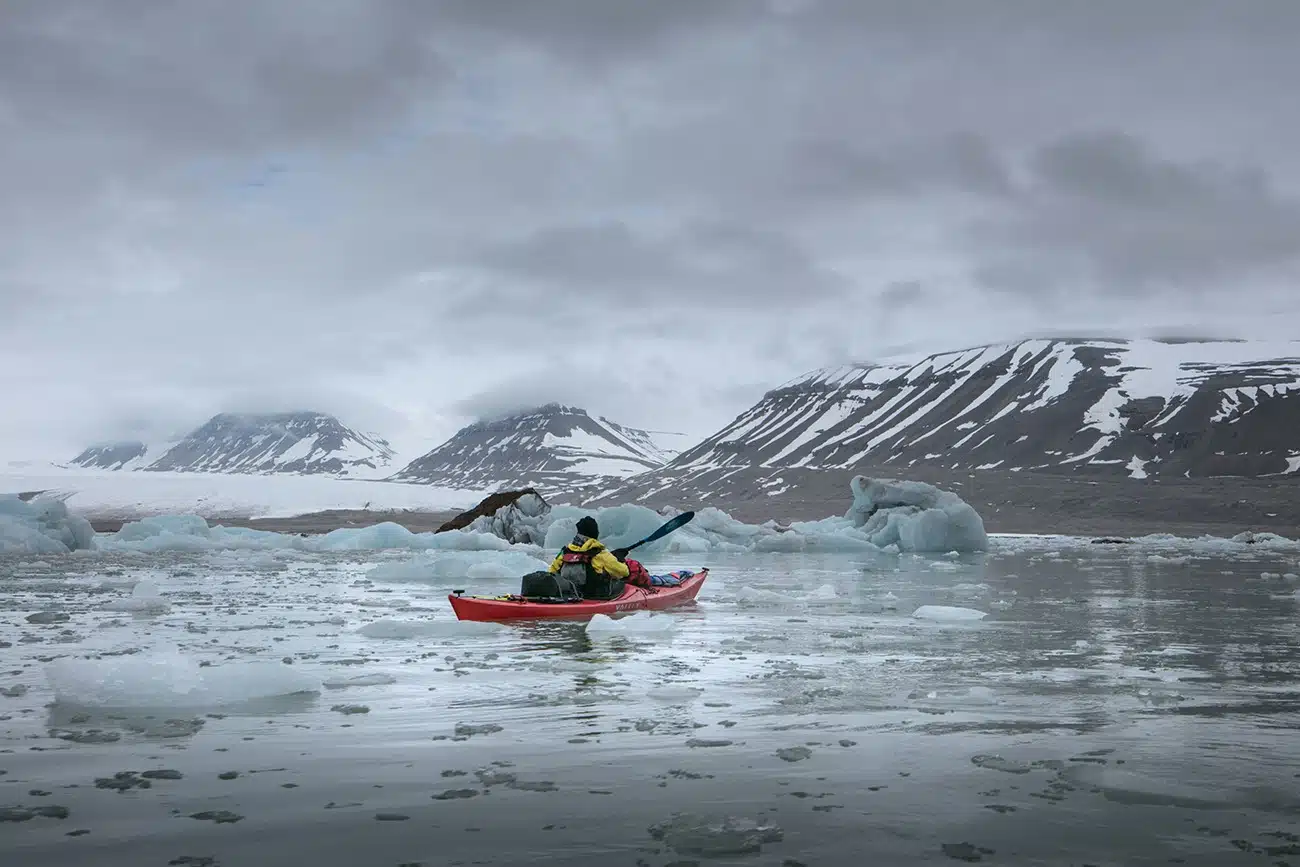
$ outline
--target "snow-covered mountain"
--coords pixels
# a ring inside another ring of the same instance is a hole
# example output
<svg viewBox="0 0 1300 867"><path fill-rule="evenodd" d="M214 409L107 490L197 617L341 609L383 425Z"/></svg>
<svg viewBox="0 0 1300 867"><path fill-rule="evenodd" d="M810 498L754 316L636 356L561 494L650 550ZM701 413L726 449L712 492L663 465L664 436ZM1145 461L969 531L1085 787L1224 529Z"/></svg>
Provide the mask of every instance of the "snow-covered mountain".
<svg viewBox="0 0 1300 867"><path fill-rule="evenodd" d="M81 467L103 469L136 469L152 471L260 474L268 473L372 477L388 471L395 454L387 441L375 435L362 433L343 425L336 417L323 413L306 411L283 413L251 414L221 413L163 450L136 441L90 447L71 462Z"/></svg>
<svg viewBox="0 0 1300 867"><path fill-rule="evenodd" d="M565 490L618 482L636 474L661 467L671 458L649 432L623 426L602 417L593 417L582 409L554 403L503 418L477 422L461 429L452 438L414 461L393 476L392 480L460 488L495 489L532 485L546 491Z"/></svg>
<svg viewBox="0 0 1300 867"><path fill-rule="evenodd" d="M70 464L89 469L119 470L128 469L137 469L155 456L149 454L149 447L141 440L123 440L123 441L100 443L87 448L71 460Z"/></svg>
<svg viewBox="0 0 1300 867"><path fill-rule="evenodd" d="M906 469L918 464L955 470L988 469L1190 477L1292 475L1300 474L1300 342L1177 340L1039 339L905 359L892 363L817 370L774 389L720 432L679 455L664 469L636 479L620 497L684 486L696 491L764 487L775 484L782 470Z"/></svg>
<svg viewBox="0 0 1300 867"><path fill-rule="evenodd" d="M161 457L187 435L184 429L146 439L130 439L108 440L93 444L68 462L67 466L95 470L136 470L145 468Z"/></svg>

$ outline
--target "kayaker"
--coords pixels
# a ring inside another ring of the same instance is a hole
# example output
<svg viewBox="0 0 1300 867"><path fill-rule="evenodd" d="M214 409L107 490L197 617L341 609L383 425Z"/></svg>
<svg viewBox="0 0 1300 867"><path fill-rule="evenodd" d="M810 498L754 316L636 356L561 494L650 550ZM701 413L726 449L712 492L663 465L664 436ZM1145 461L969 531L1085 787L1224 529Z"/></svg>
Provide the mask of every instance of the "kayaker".
<svg viewBox="0 0 1300 867"><path fill-rule="evenodd" d="M556 557L548 571L571 582L585 598L606 600L620 596L626 583L637 587L676 586L682 582L682 575L676 573L652 576L639 561L628 558L628 549L607 550L599 540L599 525L593 517L586 516L577 523L575 537Z"/></svg>
<svg viewBox="0 0 1300 867"><path fill-rule="evenodd" d="M632 569L626 560L627 552L622 550L611 552L599 541L599 526L592 516L585 516L577 522L575 535L572 541L559 552L548 570L568 580L578 587L585 599L613 599L623 592L625 582L632 574ZM645 573L638 564L638 572Z"/></svg>

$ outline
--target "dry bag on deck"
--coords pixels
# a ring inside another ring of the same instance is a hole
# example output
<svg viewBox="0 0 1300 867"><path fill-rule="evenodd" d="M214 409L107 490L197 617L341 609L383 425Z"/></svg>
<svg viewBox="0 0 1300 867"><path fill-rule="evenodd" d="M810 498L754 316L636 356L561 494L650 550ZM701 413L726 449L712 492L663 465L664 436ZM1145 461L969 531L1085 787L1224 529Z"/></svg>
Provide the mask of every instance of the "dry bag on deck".
<svg viewBox="0 0 1300 867"><path fill-rule="evenodd" d="M578 588L569 579L547 571L538 571L525 575L521 580L521 596L535 598L577 599L583 598Z"/></svg>

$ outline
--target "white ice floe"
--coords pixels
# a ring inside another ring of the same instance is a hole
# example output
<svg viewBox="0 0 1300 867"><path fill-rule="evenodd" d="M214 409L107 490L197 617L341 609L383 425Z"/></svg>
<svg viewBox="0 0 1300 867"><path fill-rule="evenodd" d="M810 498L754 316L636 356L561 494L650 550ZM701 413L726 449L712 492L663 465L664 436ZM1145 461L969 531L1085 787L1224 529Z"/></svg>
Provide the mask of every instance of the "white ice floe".
<svg viewBox="0 0 1300 867"><path fill-rule="evenodd" d="M171 604L160 593L156 583L149 580L141 580L135 584L131 596L111 601L103 606L104 610L145 614L164 614L170 612Z"/></svg>
<svg viewBox="0 0 1300 867"><path fill-rule="evenodd" d="M350 676L333 676L322 681L322 686L329 689L340 689L369 686L396 684L397 678L390 674L378 673Z"/></svg>
<svg viewBox="0 0 1300 867"><path fill-rule="evenodd" d="M994 690L983 686L969 686L971 687L925 688L914 690L907 695L908 700L921 706L958 708L965 707L982 707L1000 704L1002 700Z"/></svg>
<svg viewBox="0 0 1300 867"><path fill-rule="evenodd" d="M911 616L915 619L944 622L954 622L977 621L987 616L986 612L964 607L936 605L923 605L916 609Z"/></svg>
<svg viewBox="0 0 1300 867"><path fill-rule="evenodd" d="M357 629L357 633L366 637L382 639L416 639L423 638L452 639L477 635L489 635L499 633L504 627L501 623L443 619L439 620L404 620L384 619L367 624Z"/></svg>
<svg viewBox="0 0 1300 867"><path fill-rule="evenodd" d="M134 708L196 708L232 704L257 699L320 691L321 683L318 679L296 668L277 663L255 662L202 667L195 661L176 653L162 652L99 660L67 658L56 659L45 666L45 675L59 702L84 706Z"/></svg>
<svg viewBox="0 0 1300 867"><path fill-rule="evenodd" d="M586 627L587 633L593 635L644 635L663 634L675 631L677 619L670 615L657 614L647 611L639 611L634 613L616 618L603 614L594 614Z"/></svg>
<svg viewBox="0 0 1300 867"><path fill-rule="evenodd" d="M672 702L685 702L693 700L701 696L705 690L701 688L678 686L662 686L653 688L647 691L647 697L657 701Z"/></svg>
<svg viewBox="0 0 1300 867"><path fill-rule="evenodd" d="M509 578L548 568L549 562L537 556L518 551L481 551L475 552L443 551L439 552L425 552L406 560L383 563L371 569L365 576L373 581L392 582L426 582L467 579Z"/></svg>

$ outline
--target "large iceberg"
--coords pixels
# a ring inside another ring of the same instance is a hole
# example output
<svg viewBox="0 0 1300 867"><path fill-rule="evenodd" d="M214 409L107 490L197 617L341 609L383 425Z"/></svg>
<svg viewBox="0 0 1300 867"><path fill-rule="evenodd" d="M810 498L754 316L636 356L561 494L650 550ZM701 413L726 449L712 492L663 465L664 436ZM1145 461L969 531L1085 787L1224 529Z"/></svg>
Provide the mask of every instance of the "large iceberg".
<svg viewBox="0 0 1300 867"><path fill-rule="evenodd" d="M85 518L70 512L62 499L46 496L38 496L28 501L22 500L18 495L0 495L0 553L21 553L56 554L93 548L95 543L95 533L90 523Z"/></svg>
<svg viewBox="0 0 1300 867"><path fill-rule="evenodd" d="M897 545L900 550L913 552L984 551L989 546L982 518L972 507L955 494L921 482L869 478L858 474L850 481L854 500L846 515L876 546Z"/></svg>
<svg viewBox="0 0 1300 867"><path fill-rule="evenodd" d="M542 544L545 537L551 506L532 487L519 490L500 492L488 496L473 509L460 514L440 527L437 532L441 533L453 530L463 530L494 535L513 543Z"/></svg>

